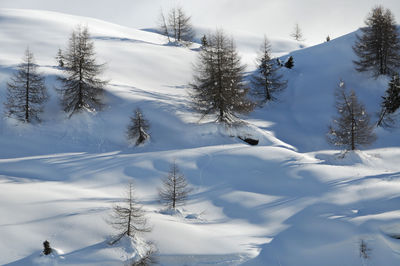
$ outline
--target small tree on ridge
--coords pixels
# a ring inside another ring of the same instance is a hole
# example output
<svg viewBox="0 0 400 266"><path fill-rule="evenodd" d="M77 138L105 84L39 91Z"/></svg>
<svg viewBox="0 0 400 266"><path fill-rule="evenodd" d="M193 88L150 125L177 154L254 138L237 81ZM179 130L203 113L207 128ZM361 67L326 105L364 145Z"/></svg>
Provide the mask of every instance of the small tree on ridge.
<svg viewBox="0 0 400 266"><path fill-rule="evenodd" d="M257 59L257 68L252 76L251 80L252 88L252 93L257 99L260 105L264 104L269 101L273 101L276 100L275 94L276 94L286 88L287 82L282 80L282 76L276 72L279 70L280 66L276 60L271 59L270 52L271 47L268 39L264 36L264 41L261 48L260 53Z"/></svg>

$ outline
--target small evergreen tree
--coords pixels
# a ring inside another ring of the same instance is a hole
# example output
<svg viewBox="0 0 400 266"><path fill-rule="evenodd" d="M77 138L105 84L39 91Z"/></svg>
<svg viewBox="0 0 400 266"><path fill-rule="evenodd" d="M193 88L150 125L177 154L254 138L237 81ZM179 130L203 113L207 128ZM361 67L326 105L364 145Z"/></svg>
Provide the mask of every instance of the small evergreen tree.
<svg viewBox="0 0 400 266"><path fill-rule="evenodd" d="M61 49L58 49L57 56L56 55L56 60L58 64L59 67L62 68L64 67L64 60L63 56L62 51Z"/></svg>
<svg viewBox="0 0 400 266"><path fill-rule="evenodd" d="M240 59L232 39L228 39L222 31L217 31L216 33L208 37L208 46L200 51L198 60L194 67L194 81L190 86L192 90L191 95L194 109L203 115L216 114L218 122L222 122L229 124L235 122L238 114L243 114L251 112L255 106L247 97L249 89L245 85L244 80L244 74L245 66L241 64Z"/></svg>
<svg viewBox="0 0 400 266"><path fill-rule="evenodd" d="M326 37L326 42L329 42L331 39L329 35Z"/></svg>
<svg viewBox="0 0 400 266"><path fill-rule="evenodd" d="M342 81L336 91L336 108L338 112L338 117L333 119L333 124L329 127L328 140L330 143L336 146L342 147L346 150L353 150L357 149L361 146L365 146L369 145L376 140L376 136L373 131L374 126L370 124L370 119L364 107L358 100L354 91L347 94L344 83Z"/></svg>
<svg viewBox="0 0 400 266"><path fill-rule="evenodd" d="M400 105L400 78L398 74L394 74L396 75L393 75L388 87L388 88L385 93L385 96L382 96L383 100L381 104L381 111L377 125L380 126L389 127L393 125L394 123L393 114L399 109Z"/></svg>
<svg viewBox="0 0 400 266"><path fill-rule="evenodd" d="M183 205L186 201L189 194L191 190L188 186L185 176L181 173L178 167L175 162L171 166L168 175L162 179L162 186L159 190L159 197L161 202L162 202L170 208L175 209L179 205Z"/></svg>
<svg viewBox="0 0 400 266"><path fill-rule="evenodd" d="M37 68L38 67L35 62L33 54L29 49L26 49L22 64L18 65L18 70L13 75L10 82L7 83L7 100L5 104L5 113L6 115L27 123L34 121L40 122L40 115L43 111L44 105L48 98L47 90L44 83L44 77L38 73Z"/></svg>
<svg viewBox="0 0 400 266"><path fill-rule="evenodd" d="M201 39L201 47L204 48L208 46L208 43L206 35L204 34L202 38Z"/></svg>
<svg viewBox="0 0 400 266"><path fill-rule="evenodd" d="M295 40L301 42L299 41L304 41L303 36L301 29L302 28L300 28L298 23L296 23L293 31L291 35Z"/></svg>
<svg viewBox="0 0 400 266"><path fill-rule="evenodd" d="M51 249L50 244L47 240L43 242L44 249L43 250L43 254L46 255L50 255L52 252L52 247Z"/></svg>
<svg viewBox="0 0 400 266"><path fill-rule="evenodd" d="M356 43L353 47L354 52L358 56L358 60L353 61L356 67L356 70L361 72L366 71L372 71L375 77L379 75L389 75L395 73L396 69L400 67L400 39L395 20L393 15L389 9L385 9L381 6L379 6L374 8L365 21L366 27L361 28L362 35L357 37Z"/></svg>
<svg viewBox="0 0 400 266"><path fill-rule="evenodd" d="M61 102L64 108L64 111L70 113L70 115L83 110L94 111L99 110L103 107L102 98L104 91L104 87L107 83L98 77L102 72L105 64L98 64L95 57L94 44L90 39L90 35L86 26L82 28L79 26L71 35L67 49L63 55L64 63L63 71L65 75L58 78L62 84L62 88L58 89L62 97Z"/></svg>
<svg viewBox="0 0 400 266"><path fill-rule="evenodd" d="M135 116L131 118L131 122L128 127L127 132L127 136L130 141L135 141L136 145L142 144L144 142L148 139L149 139L150 135L147 133L150 127L148 122L144 117L140 109L138 108L134 111L135 115Z"/></svg>
<svg viewBox="0 0 400 266"><path fill-rule="evenodd" d="M282 80L282 75L278 74L277 72L280 67L279 62L275 60L271 59L270 52L270 44L267 38L264 36L264 41L260 52L261 52L257 59L257 69L252 76L251 80L252 88L252 93L257 99L259 105L265 104L266 102L276 100L275 94L281 91L286 88L287 82Z"/></svg>
<svg viewBox="0 0 400 266"><path fill-rule="evenodd" d="M285 63L285 67L289 69L292 69L294 66L294 60L292 56L291 55Z"/></svg>
<svg viewBox="0 0 400 266"><path fill-rule="evenodd" d="M118 242L123 236L135 237L138 233L149 232L151 231L151 228L147 226L147 220L145 216L145 213L142 208L139 204L134 196L134 187L132 183L130 183L127 190L126 194L121 205L117 205L113 206L113 213L110 217L108 223L116 229L118 233L116 238L111 244Z"/></svg>

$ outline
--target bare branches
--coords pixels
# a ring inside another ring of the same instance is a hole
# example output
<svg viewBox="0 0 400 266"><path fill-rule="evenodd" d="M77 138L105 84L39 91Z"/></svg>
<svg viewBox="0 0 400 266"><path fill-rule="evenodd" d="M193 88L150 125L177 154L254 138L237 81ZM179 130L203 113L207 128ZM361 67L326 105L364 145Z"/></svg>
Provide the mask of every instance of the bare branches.
<svg viewBox="0 0 400 266"><path fill-rule="evenodd" d="M400 37L397 30L397 26L393 15L389 9L384 9L381 5L372 10L365 22L366 26L367 27L361 28L362 35L358 36L353 49L358 58L354 63L357 71L361 72L368 71L372 71L374 76L376 77L380 75L390 75L395 73L396 69L400 67Z"/></svg>
<svg viewBox="0 0 400 266"><path fill-rule="evenodd" d="M162 186L159 190L159 195L160 201L169 207L175 209L177 205L182 205L186 202L188 195L192 191L189 187L185 177L180 171L178 167L175 162L171 166L168 175L162 179Z"/></svg>
<svg viewBox="0 0 400 266"><path fill-rule="evenodd" d="M125 235L132 237L139 233L150 232L151 228L147 224L147 220L145 216L145 213L142 208L138 203L134 195L134 188L132 183L130 183L126 192L125 198L123 199L123 203L119 205L115 205L113 208L113 213L110 217L109 222L118 232L118 236L116 240L112 244L116 242Z"/></svg>
<svg viewBox="0 0 400 266"><path fill-rule="evenodd" d="M217 122L222 122L229 124L234 122L238 114L243 114L251 112L254 108L254 105L247 97L249 90L243 81L245 66L242 65L233 40L229 38L219 29L215 34L207 37L208 45L201 50L196 64L194 68L194 82L190 85L192 89L191 94L194 109L203 115L212 114L217 114Z"/></svg>
<svg viewBox="0 0 400 266"><path fill-rule="evenodd" d="M296 23L293 31L291 35L289 35L295 39L295 40L301 42L299 41L304 41L303 35L298 23Z"/></svg>
<svg viewBox="0 0 400 266"><path fill-rule="evenodd" d="M65 53L60 55L63 60L63 71L65 72L65 76L58 77L62 83L62 87L59 91L62 97L61 101L65 112L69 112L70 115L83 110L94 111L99 110L103 107L102 98L104 91L104 86L106 86L107 82L100 79L98 77L102 72L105 64L98 64L96 61L94 49L94 43L90 39L90 35L87 27L78 27L73 31L69 40L69 44Z"/></svg>
<svg viewBox="0 0 400 266"><path fill-rule="evenodd" d="M176 7L171 9L166 17L161 9L161 12L160 10L159 27L160 31L163 35L167 36L169 42L171 42L171 38L173 38L174 42L186 45L190 45L194 37L195 33L193 27L191 23L191 17L186 15L182 7Z"/></svg>
<svg viewBox="0 0 400 266"><path fill-rule="evenodd" d="M285 89L287 85L287 81L282 81L282 75L278 74L277 71L281 66L277 64L276 60L273 60L270 55L271 51L271 46L267 38L264 36L264 40L260 50L259 56L257 58L257 68L251 78L252 91L252 95L257 98L255 99L260 107L267 102L276 100L276 94Z"/></svg>
<svg viewBox="0 0 400 266"><path fill-rule="evenodd" d="M18 67L18 69L11 78L10 82L7 83L7 100L5 104L5 114L27 123L34 121L40 121L40 115L43 111L43 106L48 98L47 90L44 83L44 77L37 72L37 66L34 59L33 53L27 48L22 62Z"/></svg>
<svg viewBox="0 0 400 266"><path fill-rule="evenodd" d="M341 81L339 86L336 91L336 106L338 113L338 117L334 118L332 125L329 127L329 131L327 137L330 143L336 146L342 147L347 150L354 150L362 146L367 146L376 140L376 136L373 131L374 127L370 122L370 119L364 107L358 100L354 91L347 93L343 80Z"/></svg>

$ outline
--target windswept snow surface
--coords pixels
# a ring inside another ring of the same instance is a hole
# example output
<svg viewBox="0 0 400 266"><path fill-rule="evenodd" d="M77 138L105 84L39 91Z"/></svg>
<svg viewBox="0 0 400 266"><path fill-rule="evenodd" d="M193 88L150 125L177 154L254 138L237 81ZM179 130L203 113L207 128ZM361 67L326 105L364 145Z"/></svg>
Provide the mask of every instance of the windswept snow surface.
<svg viewBox="0 0 400 266"><path fill-rule="evenodd" d="M386 88L387 78L375 80L354 71L351 61L354 57L351 48L355 37L353 33L320 45L300 50L290 41L272 40L273 52L287 58L286 52L294 56L295 66L292 70L281 69L290 85L280 96L280 102L271 104L244 118L249 124L238 128L227 128L202 120L190 111L187 86L192 76L192 64L196 58L198 45L187 48L166 45L163 37L154 33L127 28L97 20L43 11L1 9L0 14L0 99L4 102L6 84L28 45L35 55L41 71L45 74L51 97L45 111L42 125L25 125L4 117L0 123L0 265L121 265L140 253L140 243L124 240L115 246L107 245L114 231L107 222L112 206L121 200L127 183L134 181L136 193L146 212L153 230L141 238L153 241L158 247L158 261L163 265L398 265L400 260L400 153L398 130L377 130L379 139L371 149L343 155L326 144L324 138L330 119L335 113L333 91L340 78L356 91L371 113L378 111L380 98ZM95 114L80 114L67 119L60 109L54 87L58 85L55 78L60 73L54 58L58 48L64 48L70 33L77 24L88 25L94 41L99 62L108 62L104 77L110 81L105 98L108 108ZM193 191L187 204L175 212L167 212L157 200L157 189L174 159L188 179ZM151 125L151 141L142 147L130 147L125 138L125 132L132 110L140 106ZM250 70L260 42L247 38L250 34L236 34L239 49ZM50 257L40 256L44 239L59 251ZM237 139L236 135L260 139L259 146L249 146ZM369 259L359 257L360 240L366 241L369 251Z"/></svg>

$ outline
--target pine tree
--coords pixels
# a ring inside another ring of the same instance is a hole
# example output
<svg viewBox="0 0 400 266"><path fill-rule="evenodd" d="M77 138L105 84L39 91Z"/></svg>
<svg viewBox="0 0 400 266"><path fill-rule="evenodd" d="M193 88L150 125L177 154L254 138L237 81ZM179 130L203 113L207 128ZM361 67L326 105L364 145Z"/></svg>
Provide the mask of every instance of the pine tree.
<svg viewBox="0 0 400 266"><path fill-rule="evenodd" d="M389 9L385 9L381 6L379 6L374 8L365 21L366 27L361 28L362 35L357 37L353 50L358 57L358 61L353 61L356 67L356 70L360 72L367 71L372 71L375 77L379 75L389 75L395 73L396 69L400 67L400 39L395 20L393 15Z"/></svg>
<svg viewBox="0 0 400 266"><path fill-rule="evenodd" d="M326 42L329 42L331 39L329 35L326 37Z"/></svg>
<svg viewBox="0 0 400 266"><path fill-rule="evenodd" d="M116 238L111 244L118 242L123 236L135 237L138 233L149 232L152 230L147 224L147 220L145 216L145 213L142 208L139 204L134 196L134 187L132 183L130 183L127 190L126 195L123 200L123 204L113 206L113 212L108 221L108 223L116 229L118 233Z"/></svg>
<svg viewBox="0 0 400 266"><path fill-rule="evenodd" d="M270 51L271 47L268 39L264 36L264 41L260 52L261 52L257 60L257 69L252 76L251 82L252 86L252 93L257 99L260 105L264 104L269 101L273 101L276 100L275 94L281 91L286 88L287 82L282 80L282 76L276 72L280 69L279 61L271 59Z"/></svg>
<svg viewBox="0 0 400 266"><path fill-rule="evenodd" d="M388 87L388 88L385 93L385 96L382 96L383 100L381 104L381 111L377 125L378 126L390 127L394 124L394 120L393 115L400 107L400 78L398 74L394 74L396 75L393 75Z"/></svg>
<svg viewBox="0 0 400 266"><path fill-rule="evenodd" d="M96 61L93 41L90 40L90 35L86 26L82 28L79 26L71 35L68 46L63 56L64 62L64 66L63 70L65 74L58 79L62 82L62 88L58 89L62 97L61 101L65 111L72 115L83 110L94 111L99 110L103 107L102 98L104 91L104 87L107 83L98 77L102 72L105 64L98 64Z"/></svg>
<svg viewBox="0 0 400 266"><path fill-rule="evenodd" d="M292 56L291 55L285 63L285 67L289 69L292 69L294 66L294 60Z"/></svg>
<svg viewBox="0 0 400 266"><path fill-rule="evenodd" d="M370 119L364 107L358 100L354 91L347 93L343 80L336 91L336 108L338 112L338 117L333 120L333 125L329 126L328 141L332 144L343 148L346 150L353 150L357 149L361 146L365 146L369 145L376 140L376 136L373 131L374 127L370 122Z"/></svg>
<svg viewBox="0 0 400 266"><path fill-rule="evenodd" d="M186 202L188 195L191 191L186 180L185 176L181 173L178 167L175 162L171 166L168 175L162 179L162 186L159 190L159 197L161 202L162 202L170 208L175 209L178 205L182 205Z"/></svg>
<svg viewBox="0 0 400 266"><path fill-rule="evenodd" d="M168 37L168 41L170 42L172 37L175 42L185 45L190 45L194 37L195 33L193 27L191 23L191 17L186 15L182 7L175 7L170 10L166 18L161 10L159 26L160 30L164 35Z"/></svg>
<svg viewBox="0 0 400 266"><path fill-rule="evenodd" d="M144 117L141 110L138 107L134 112L135 116L131 118L131 122L127 130L127 136L129 140L134 141L135 141L136 145L138 145L146 141L151 136L147 133L149 129L149 127L150 127L148 122Z"/></svg>
<svg viewBox="0 0 400 266"><path fill-rule="evenodd" d="M216 114L218 122L222 122L229 124L235 122L238 114L243 114L253 111L254 105L247 97L249 89L245 85L243 81L245 66L241 64L239 56L235 48L233 40L226 37L222 31L217 31L216 33L208 37L208 46L200 51L197 63L194 68L194 81L190 86L192 90L191 95L194 109L203 115Z"/></svg>
<svg viewBox="0 0 400 266"><path fill-rule="evenodd" d="M14 117L19 120L30 124L32 121L36 121L40 122L40 115L43 111L44 104L48 98L47 90L44 83L44 77L38 73L33 54L29 49L26 49L23 61L18 67L18 70L13 75L10 82L7 83L7 100L5 104L5 113L7 116Z"/></svg>
<svg viewBox="0 0 400 266"><path fill-rule="evenodd" d="M291 35L295 40L301 42L299 41L304 41L303 36L301 29L302 28L300 28L298 23L296 23L293 31Z"/></svg>

